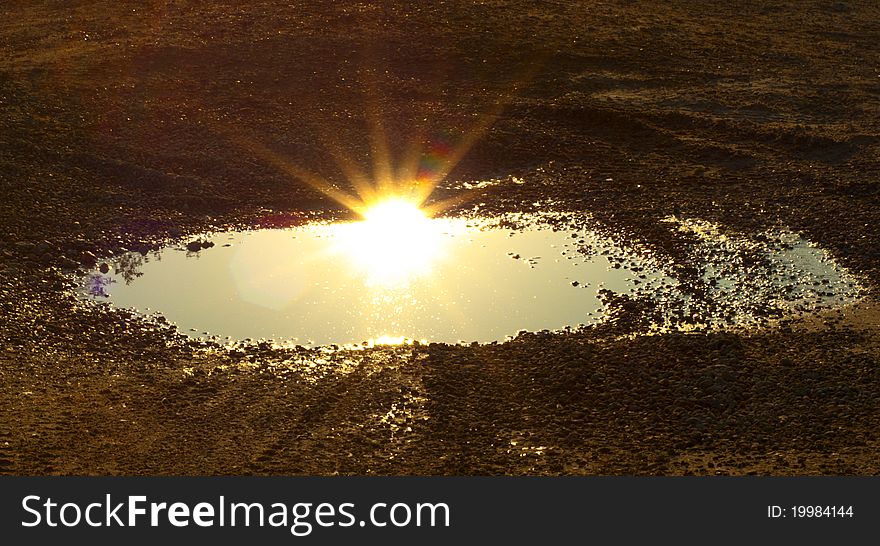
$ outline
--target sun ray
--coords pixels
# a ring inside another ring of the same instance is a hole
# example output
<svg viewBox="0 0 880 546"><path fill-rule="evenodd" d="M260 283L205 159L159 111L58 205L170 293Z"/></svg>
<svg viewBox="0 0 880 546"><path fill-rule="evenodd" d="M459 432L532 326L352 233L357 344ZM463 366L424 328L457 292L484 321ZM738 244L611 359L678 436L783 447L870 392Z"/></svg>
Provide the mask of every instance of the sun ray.
<svg viewBox="0 0 880 546"><path fill-rule="evenodd" d="M325 132L317 129L321 142L343 174L362 202L366 204L377 200L377 188L370 178L350 156L346 154L338 144L327 136Z"/></svg>
<svg viewBox="0 0 880 546"><path fill-rule="evenodd" d="M414 190L415 198L420 202L425 202L437 187L461 161L473 147L486 133L502 114L506 107L514 101L522 87L526 85L528 81L532 79L543 64L543 57L528 64L518 77L514 78L508 86L493 103L487 111L480 115L472 127L463 133L462 139L441 159L440 164L436 170L428 176L415 177L415 186Z"/></svg>
<svg viewBox="0 0 880 546"><path fill-rule="evenodd" d="M415 128L414 135L410 137L407 147L402 156L397 172L397 179L401 185L405 185L404 190L409 193L415 193L418 188L417 178L419 167L424 151L427 133L424 121ZM417 199L416 195L412 196Z"/></svg>
<svg viewBox="0 0 880 546"><path fill-rule="evenodd" d="M331 137L319 122L310 123L321 143L348 182L351 191L347 191L330 180L303 167L242 131L220 123L217 119L203 118L205 125L224 135L229 141L275 167L291 178L298 180L364 218L371 207L389 200L401 200L423 209L426 216L431 217L484 196L487 190L483 188L468 190L452 197L439 200L425 206L438 186L486 133L516 96L519 90L537 71L543 62L531 62L492 102L488 110L482 113L470 128L461 133L457 143L453 144L445 139L432 140L429 136L430 113L421 116L413 125L413 133L396 169L380 105L376 67L361 70L364 95L365 117L370 145L373 171L371 176L346 152L336 139Z"/></svg>
<svg viewBox="0 0 880 546"><path fill-rule="evenodd" d="M396 191L392 163L392 158L378 97L378 86L376 79L371 70L365 70L365 108L366 120L369 126L369 135L372 149L373 173L375 184L380 194Z"/></svg>
<svg viewBox="0 0 880 546"><path fill-rule="evenodd" d="M435 107L430 102L422 103L422 110L412 124L413 132L401 157L396 174L398 182L406 185L405 190L415 195L417 187L416 181L428 139L430 121L433 117ZM441 95L444 82L446 81L449 70L449 64L443 63L435 74L431 78L430 83L422 86L431 90L423 96L432 97L437 97Z"/></svg>
<svg viewBox="0 0 880 546"><path fill-rule="evenodd" d="M337 187L327 180L296 164L287 158L255 140L247 137L239 131L235 131L228 128L221 128L220 131L226 135L230 140L242 148L269 163L292 178L297 179L352 211L362 214L366 207L364 201Z"/></svg>

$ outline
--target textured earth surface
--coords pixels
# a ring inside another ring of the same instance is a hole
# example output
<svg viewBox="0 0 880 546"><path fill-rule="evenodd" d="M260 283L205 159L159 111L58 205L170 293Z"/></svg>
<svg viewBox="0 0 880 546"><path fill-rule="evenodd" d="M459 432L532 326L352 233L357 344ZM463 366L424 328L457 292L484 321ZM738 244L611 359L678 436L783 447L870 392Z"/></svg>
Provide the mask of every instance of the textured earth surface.
<svg viewBox="0 0 880 546"><path fill-rule="evenodd" d="M0 10L0 474L876 474L880 468L880 316L877 303L880 249L880 7L868 0L783 2L551 2L450 0L425 7L406 2L69 2L11 1ZM377 119L398 158L418 139L473 144L433 198L463 198L458 206L492 212L551 210L588 212L609 231L673 261L684 276L694 267L693 240L659 221L672 215L709 221L742 234L786 226L831 252L866 288L854 305L808 317L796 317L749 330L640 335L648 319L641 302L612 297L607 323L568 334L533 333L506 343L475 346L433 344L354 351L282 350L260 343L235 351L218 351L121 311L81 304L73 295L70 271L98 263L123 250L144 250L220 227L289 225L308 218L346 216L346 211L294 175L304 168L344 184L334 153L369 169ZM463 193L462 184L492 180L478 196Z"/></svg>

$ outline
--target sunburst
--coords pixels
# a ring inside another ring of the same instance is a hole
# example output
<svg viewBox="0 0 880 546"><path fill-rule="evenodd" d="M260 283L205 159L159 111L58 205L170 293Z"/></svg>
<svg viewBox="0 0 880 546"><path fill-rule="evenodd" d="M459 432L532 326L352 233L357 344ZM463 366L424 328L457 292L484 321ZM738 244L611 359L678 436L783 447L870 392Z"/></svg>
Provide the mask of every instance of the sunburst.
<svg viewBox="0 0 880 546"><path fill-rule="evenodd" d="M292 179L305 184L365 219L376 210L393 210L381 205L386 201L397 203L405 202L423 211L424 216L433 217L482 195L483 189L465 190L451 198L443 200L431 200L435 191L478 141L482 138L528 80L534 76L543 61L534 60L503 90L498 93L488 108L480 114L468 129L460 132L456 143L438 142L426 137L424 123L416 123L411 139L394 143L405 149L396 166L380 106L378 87L375 77L376 70L364 70L365 117L369 128L367 137L371 148L372 168L370 173L356 162L335 139L327 134L323 126L316 127L320 142L336 164L345 179L341 181L330 179L298 164L294 158L277 152L254 136L246 134L243 130L217 126L217 122L209 123L237 145L276 168Z"/></svg>

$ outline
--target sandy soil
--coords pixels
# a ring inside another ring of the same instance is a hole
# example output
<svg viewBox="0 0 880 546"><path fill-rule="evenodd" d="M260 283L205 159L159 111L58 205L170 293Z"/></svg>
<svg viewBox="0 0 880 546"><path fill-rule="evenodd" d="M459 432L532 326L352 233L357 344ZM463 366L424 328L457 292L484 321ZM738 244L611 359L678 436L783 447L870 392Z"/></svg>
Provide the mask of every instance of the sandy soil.
<svg viewBox="0 0 880 546"><path fill-rule="evenodd" d="M880 7L870 0L782 2L549 2L453 0L423 8L412 3L214 2L3 2L0 11L0 469L12 474L877 474L880 388L877 284L880 279ZM392 148L402 150L420 134L444 134L453 143L502 101L505 109L449 176L450 181L498 180L481 199L485 211L542 209L589 211L608 228L688 267L690 240L658 226L670 213L710 220L744 233L783 224L829 250L869 288L862 303L842 310L744 333L721 332L641 336L638 305L623 305L610 323L573 334L531 333L508 343L479 346L432 345L327 354L260 347L229 353L206 350L127 314L83 305L73 296L66 272L127 249L144 250L212 227L284 224L310 214L343 214L335 204L253 152L254 138L301 166L339 179L330 151L335 147L359 164L370 165L369 111L379 112Z"/></svg>

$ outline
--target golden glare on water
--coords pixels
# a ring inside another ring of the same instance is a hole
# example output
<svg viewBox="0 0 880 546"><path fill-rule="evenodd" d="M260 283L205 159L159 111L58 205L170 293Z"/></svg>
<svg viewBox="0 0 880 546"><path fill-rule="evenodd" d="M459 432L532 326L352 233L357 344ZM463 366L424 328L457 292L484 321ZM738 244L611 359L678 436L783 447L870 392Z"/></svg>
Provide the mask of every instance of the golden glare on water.
<svg viewBox="0 0 880 546"><path fill-rule="evenodd" d="M429 218L415 203L402 198L392 197L380 201L363 212L363 221L334 226L334 251L347 257L352 267L365 276L366 284L372 287L395 289L407 287L413 279L429 274L433 265L444 256L444 250L448 242L448 237L456 228L457 222Z"/></svg>

